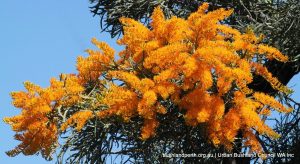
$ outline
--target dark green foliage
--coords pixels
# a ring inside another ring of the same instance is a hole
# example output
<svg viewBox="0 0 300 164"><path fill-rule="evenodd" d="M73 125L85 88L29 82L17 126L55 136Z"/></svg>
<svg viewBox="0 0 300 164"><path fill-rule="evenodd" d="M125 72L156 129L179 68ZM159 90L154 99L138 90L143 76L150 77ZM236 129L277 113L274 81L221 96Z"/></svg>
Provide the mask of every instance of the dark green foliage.
<svg viewBox="0 0 300 164"><path fill-rule="evenodd" d="M113 38L114 37L120 35L122 31L122 27L119 21L119 18L124 17L129 17L134 19L139 20L148 26L150 20L149 18L155 6L161 6L165 13L167 17L175 15L182 17L186 17L192 12L196 10L200 3L199 1L195 0L176 0L172 1L158 0L112 0L114 1L108 0L90 0L90 2L95 5L90 9L95 15L99 15L101 20L100 21L101 29L106 32L109 32Z"/></svg>
<svg viewBox="0 0 300 164"><path fill-rule="evenodd" d="M169 106L168 110L176 110L166 115L158 117L160 124L155 136L145 141L140 139L140 130L143 123L142 118L137 117L126 123L122 123L119 117L112 117L107 119L101 120L94 119L89 121L85 127L79 132L72 130L72 134L67 138L65 140L57 158L57 163L176 163L180 162L193 163L203 163L207 161L207 158L173 158L163 157L163 154L184 154L200 153L204 154L213 153L224 152L223 148L218 149L208 142L207 138L204 137L205 132L201 126L193 127L186 125L182 113L178 111L178 108L174 106ZM210 158L209 162L216 162L221 161L221 158ZM64 158L65 154L67 154L71 152L71 155Z"/></svg>
<svg viewBox="0 0 300 164"><path fill-rule="evenodd" d="M300 108L300 104L289 97L287 96L279 95L279 97L283 103L293 107L295 109L292 113L284 115L285 114L280 114L280 116L275 120L271 120L269 121L274 121L275 125L274 128L277 133L281 134L280 138L276 140L273 140L267 137L268 136L264 136L260 139L263 141L264 150L268 153L287 153L294 154L294 157L285 158L281 158L277 156L274 157L276 158L269 158L264 162L267 163L299 163L300 161Z"/></svg>

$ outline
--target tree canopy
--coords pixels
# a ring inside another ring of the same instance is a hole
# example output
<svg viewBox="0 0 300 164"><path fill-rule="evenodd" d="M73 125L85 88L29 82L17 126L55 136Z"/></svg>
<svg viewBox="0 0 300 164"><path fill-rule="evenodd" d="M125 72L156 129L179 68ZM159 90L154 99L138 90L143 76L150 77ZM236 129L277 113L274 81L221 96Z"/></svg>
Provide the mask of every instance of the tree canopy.
<svg viewBox="0 0 300 164"><path fill-rule="evenodd" d="M243 31L230 27L226 23L233 10L221 8L209 12L209 3L203 3L195 12L184 18L174 16L166 18L162 7L156 7L153 11L149 28L136 20L129 18L121 17L120 21L123 27L124 34L117 44L126 46L124 50L118 53L117 57L114 49L107 44L92 38L92 43L97 46L100 50L87 50L88 57L77 57L77 74L61 74L59 79L51 78L49 87L43 88L29 82L24 83L26 90L12 93L13 103L15 107L23 109L21 114L10 118L5 118L5 122L9 124L16 133L15 138L21 141L20 145L6 154L13 156L22 153L26 155L32 155L40 152L46 159L50 159L53 152L60 149L57 161L102 163L115 154L120 156L121 160L135 162L153 162L200 161L205 159L162 158L162 153L227 152L250 148L250 152L262 153L266 151L262 148L261 137L266 136L274 140L281 136L264 123L265 119L275 110L279 112L288 113L293 110L277 100L267 92L253 86L257 76L261 77L276 93L287 95L293 92L267 69L266 62L273 61L285 63L290 61L289 57L283 54L276 48L265 44L265 35L257 36L250 27ZM68 150L74 153L66 159L63 159L64 155ZM64 142L59 144L59 138L65 138Z"/></svg>
<svg viewBox="0 0 300 164"><path fill-rule="evenodd" d="M275 77L283 84L287 84L295 75L299 73L300 37L300 20L300 0L254 0L250 1L240 0L205 0L201 1L191 0L178 0L171 1L159 0L143 0L135 1L129 0L115 1L91 0L92 5L91 10L95 15L99 15L101 19L100 23L102 30L110 33L112 37L119 36L122 32L122 27L117 19L123 16L132 18L138 20L150 28L150 14L157 5L161 6L165 16L169 18L174 15L183 18L187 18L191 12L196 11L198 6L205 2L210 3L209 11L222 7L234 9L235 12L229 17L225 23L244 32L250 27L257 34L265 34L263 42L277 48L289 57L289 61L285 63L267 60L264 64L271 73ZM275 126L275 131L283 135L277 140L272 140L267 137L262 137L264 145L264 149L270 152L289 152L293 150L299 149L300 133L299 129L300 125L299 104L298 102L290 98L290 95L282 95L274 90L264 78L255 75L253 81L249 87L279 98L281 102L294 107L295 110L291 113L286 115L281 115L279 119L276 117ZM276 157L274 158L269 158L271 163L282 162L282 159Z"/></svg>
<svg viewBox="0 0 300 164"><path fill-rule="evenodd" d="M244 32L250 27L257 34L263 34L266 36L264 42L277 48L282 52L290 57L290 61L285 64L274 61L269 61L265 64L272 74L280 80L283 84L287 84L293 76L299 73L300 35L299 29L300 27L300 0L254 0L250 1L240 0L205 0L201 1L197 0L176 0L172 1L160 0L117 0L113 1L101 0L89 0L93 5L90 10L96 15L99 15L101 19L100 23L102 31L109 32L112 37L119 36L122 32L122 26L118 19L122 17L128 17L143 22L146 26L150 27L150 16L153 10L157 6L161 6L165 16L168 18L175 16L182 18L187 18L191 12L195 12L199 6L204 2L207 2L211 4L208 10L213 10L221 7L234 9L235 12L231 16L225 23ZM277 93L265 81L260 78L256 78L254 83L257 88L261 88L263 92L267 92L273 94Z"/></svg>

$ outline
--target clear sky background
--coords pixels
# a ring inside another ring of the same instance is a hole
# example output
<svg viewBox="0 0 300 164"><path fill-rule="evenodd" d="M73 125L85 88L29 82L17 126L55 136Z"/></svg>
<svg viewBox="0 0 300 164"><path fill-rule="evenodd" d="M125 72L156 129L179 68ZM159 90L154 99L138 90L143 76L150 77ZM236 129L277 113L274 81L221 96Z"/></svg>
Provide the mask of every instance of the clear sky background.
<svg viewBox="0 0 300 164"><path fill-rule="evenodd" d="M13 139L14 132L11 131L10 127L3 122L2 118L6 116L11 116L19 114L20 110L14 108L11 104L10 92L24 89L22 83L28 80L44 87L48 86L50 77L57 77L61 73L75 73L76 69L75 65L77 56L82 55L86 56L84 50L88 48L94 48L90 42L91 38L95 37L99 40L105 41L118 50L120 49L110 37L107 33L100 33L99 17L93 17L89 10L90 5L87 0L29 0L23 1L1 0L0 3L0 119L0 163L19 164L17 163L28 164L33 164L54 163L55 161L48 162L39 156L24 156L21 154L13 158L6 156L5 151L12 149L19 143ZM289 84L296 91L294 95L296 99L300 100L300 76L296 76Z"/></svg>

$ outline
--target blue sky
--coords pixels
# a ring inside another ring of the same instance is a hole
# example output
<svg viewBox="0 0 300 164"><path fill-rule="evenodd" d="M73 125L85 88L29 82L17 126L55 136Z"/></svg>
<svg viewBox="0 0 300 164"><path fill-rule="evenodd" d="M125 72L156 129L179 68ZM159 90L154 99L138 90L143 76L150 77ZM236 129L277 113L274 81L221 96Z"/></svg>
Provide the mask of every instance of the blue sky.
<svg viewBox="0 0 300 164"><path fill-rule="evenodd" d="M45 1L37 0L15 1L9 0L1 0L0 5L0 18L1 22L0 29L0 102L0 117L11 116L18 114L21 110L13 108L9 94L12 91L23 90L22 82L29 80L44 87L48 86L50 77L57 77L61 73L72 73L76 72L75 64L77 55L85 55L84 50L88 48L94 48L90 42L91 38L95 37L100 40L107 42L118 50L121 49L115 44L115 40L110 39L109 35L105 33L100 33L98 17L93 17L88 8L90 5L87 0L73 1L75 0L49 0ZM54 163L54 161L47 162L39 156L26 156L21 155L11 158L5 155L5 151L12 149L19 143L12 138L14 134L11 130L9 126L0 121L0 163L6 163L15 164L20 163L27 164L33 164ZM294 96L299 100L300 84L296 85L300 80L298 75L290 82L289 86L294 86L293 88L296 92Z"/></svg>

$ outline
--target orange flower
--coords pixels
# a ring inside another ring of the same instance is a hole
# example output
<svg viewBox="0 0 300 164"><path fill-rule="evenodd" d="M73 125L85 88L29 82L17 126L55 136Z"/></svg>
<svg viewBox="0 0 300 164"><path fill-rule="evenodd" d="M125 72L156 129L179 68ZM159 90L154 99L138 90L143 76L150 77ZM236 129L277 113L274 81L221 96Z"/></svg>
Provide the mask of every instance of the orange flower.
<svg viewBox="0 0 300 164"><path fill-rule="evenodd" d="M96 116L99 120L114 116L120 116L125 123L135 116L144 119L144 124L141 130L141 139L145 140L154 136L159 123L157 115L163 116L169 112L175 112L162 105L166 102L179 108L179 112L184 115L186 124L193 126L203 125L211 142L216 146L222 145L229 150L231 150L238 131L243 131L244 146L250 146L252 151L261 152L261 147L254 134L256 132L275 138L279 136L261 120L261 115L269 115L271 110L264 110L267 106L280 112L291 112L271 96L257 92L248 86L253 80L253 75L259 75L265 78L276 91L287 93L292 91L280 82L265 68L263 61L274 59L285 62L289 59L275 48L260 43L260 39L249 28L245 34L219 22L230 16L233 10L219 9L208 13L208 3L203 3L196 12L191 14L187 19L173 17L169 19L164 18L163 11L159 8L155 8L152 15L151 30L141 23L129 18L121 18L125 35L117 42L121 45L125 45L125 49L119 53L119 59L114 58L115 51L108 44L92 39L92 43L96 45L100 50L87 50L88 57L78 57L77 62L78 75L61 75L61 80L51 79L49 88L42 88L29 82L25 82L26 91L12 93L13 103L15 107L22 109L21 114L10 118L5 118L5 122L11 125L12 129L17 132L16 138L22 142L18 147L10 152L11 156L18 153L33 154L39 151L45 154L50 154L59 134L70 126L74 126L78 132L85 126L86 122ZM72 107L76 112L64 121L59 114Z"/></svg>

